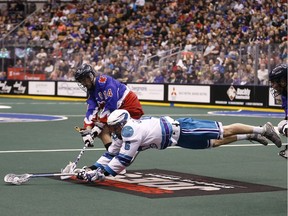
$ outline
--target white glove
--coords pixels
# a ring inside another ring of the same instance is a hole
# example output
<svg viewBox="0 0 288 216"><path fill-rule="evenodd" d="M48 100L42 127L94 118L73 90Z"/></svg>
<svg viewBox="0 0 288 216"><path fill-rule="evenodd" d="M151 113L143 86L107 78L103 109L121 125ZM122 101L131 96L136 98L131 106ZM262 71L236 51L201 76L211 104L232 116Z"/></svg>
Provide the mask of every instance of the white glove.
<svg viewBox="0 0 288 216"><path fill-rule="evenodd" d="M86 166L85 166L81 168L76 168L74 171L75 174L79 175L79 173L84 172L90 170L92 170Z"/></svg>
<svg viewBox="0 0 288 216"><path fill-rule="evenodd" d="M83 180L87 181L88 182L99 181L103 181L105 180L105 176L101 168L95 169L97 170L92 170L88 168L89 169L86 168L82 169L82 171L77 174L77 178Z"/></svg>
<svg viewBox="0 0 288 216"><path fill-rule="evenodd" d="M85 144L86 145L89 147L94 147L93 142L94 144L94 140L91 134L87 134L87 135L82 136L83 141Z"/></svg>
<svg viewBox="0 0 288 216"><path fill-rule="evenodd" d="M76 164L73 162L69 162L69 164L63 169L61 169L61 173L74 173L75 167L76 169ZM60 176L60 178L61 180L68 179L72 176Z"/></svg>
<svg viewBox="0 0 288 216"><path fill-rule="evenodd" d="M287 120L282 120L282 121L278 123L278 129L279 133L287 137L288 135L287 133L288 129Z"/></svg>
<svg viewBox="0 0 288 216"><path fill-rule="evenodd" d="M95 126L91 129L80 129L79 132L81 134L83 141L85 144L86 146L86 143L88 147L93 147L94 139L101 133L103 128L101 128L101 127L97 125Z"/></svg>
<svg viewBox="0 0 288 216"><path fill-rule="evenodd" d="M97 125L96 125L91 129L90 133L93 139L96 137L102 132L103 128Z"/></svg>

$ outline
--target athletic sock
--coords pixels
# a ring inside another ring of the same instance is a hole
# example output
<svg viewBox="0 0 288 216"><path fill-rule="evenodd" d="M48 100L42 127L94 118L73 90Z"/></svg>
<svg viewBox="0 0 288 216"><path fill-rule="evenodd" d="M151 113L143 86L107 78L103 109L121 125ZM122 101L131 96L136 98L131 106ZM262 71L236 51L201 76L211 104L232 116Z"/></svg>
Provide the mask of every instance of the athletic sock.
<svg viewBox="0 0 288 216"><path fill-rule="evenodd" d="M253 127L253 133L260 134L264 133L263 132L263 127Z"/></svg>
<svg viewBox="0 0 288 216"><path fill-rule="evenodd" d="M246 134L238 134L240 135L236 135L238 141L239 140L247 140L248 138Z"/></svg>

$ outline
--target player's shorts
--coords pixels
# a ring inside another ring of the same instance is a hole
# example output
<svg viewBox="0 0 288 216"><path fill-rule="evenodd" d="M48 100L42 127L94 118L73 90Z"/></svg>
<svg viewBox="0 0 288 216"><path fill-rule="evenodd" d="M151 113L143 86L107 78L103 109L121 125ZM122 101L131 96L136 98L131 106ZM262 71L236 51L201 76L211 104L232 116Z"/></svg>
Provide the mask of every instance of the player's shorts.
<svg viewBox="0 0 288 216"><path fill-rule="evenodd" d="M222 138L223 134L223 127L221 122L206 120L195 119L189 118L180 118L176 120L179 121L180 127L181 128L180 135L177 146L184 147L182 148L197 149L202 149L211 148L212 146L211 142L209 141L212 139L218 139Z"/></svg>
<svg viewBox="0 0 288 216"><path fill-rule="evenodd" d="M120 109L124 109L128 111L129 112L131 117L135 119L139 119L144 113L144 112L137 96L134 92L130 91L127 95L123 101L122 105L118 108Z"/></svg>

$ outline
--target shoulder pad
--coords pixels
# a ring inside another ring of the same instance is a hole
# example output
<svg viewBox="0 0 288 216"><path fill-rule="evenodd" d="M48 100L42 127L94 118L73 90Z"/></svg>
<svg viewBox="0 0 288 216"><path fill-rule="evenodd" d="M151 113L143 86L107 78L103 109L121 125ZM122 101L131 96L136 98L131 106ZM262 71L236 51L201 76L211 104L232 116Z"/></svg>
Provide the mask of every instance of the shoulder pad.
<svg viewBox="0 0 288 216"><path fill-rule="evenodd" d="M134 133L134 131L132 127L130 126L124 126L121 132L122 137L131 137Z"/></svg>

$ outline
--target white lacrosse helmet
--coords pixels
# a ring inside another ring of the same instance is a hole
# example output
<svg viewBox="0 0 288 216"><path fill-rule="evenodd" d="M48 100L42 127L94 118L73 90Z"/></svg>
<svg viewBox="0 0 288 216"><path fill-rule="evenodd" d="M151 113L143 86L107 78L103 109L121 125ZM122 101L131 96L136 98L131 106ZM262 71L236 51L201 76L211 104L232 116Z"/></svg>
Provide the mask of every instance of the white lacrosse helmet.
<svg viewBox="0 0 288 216"><path fill-rule="evenodd" d="M125 125L128 120L130 119L130 115L128 111L123 109L118 109L114 111L108 116L107 123L107 124L111 126L116 125L121 125L121 126Z"/></svg>

